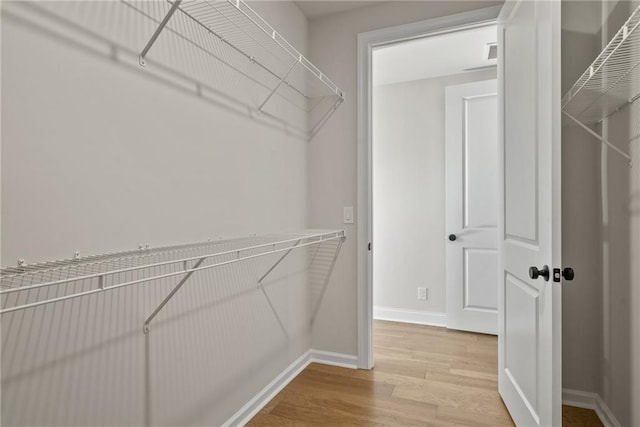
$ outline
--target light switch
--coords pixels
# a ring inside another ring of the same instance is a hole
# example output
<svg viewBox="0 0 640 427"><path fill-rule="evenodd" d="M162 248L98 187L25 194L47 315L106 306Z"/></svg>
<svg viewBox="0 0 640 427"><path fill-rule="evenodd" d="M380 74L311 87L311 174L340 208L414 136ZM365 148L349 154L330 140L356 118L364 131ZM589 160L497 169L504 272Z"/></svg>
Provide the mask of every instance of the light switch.
<svg viewBox="0 0 640 427"><path fill-rule="evenodd" d="M354 222L353 207L344 207L343 210L343 223L346 224L353 224Z"/></svg>

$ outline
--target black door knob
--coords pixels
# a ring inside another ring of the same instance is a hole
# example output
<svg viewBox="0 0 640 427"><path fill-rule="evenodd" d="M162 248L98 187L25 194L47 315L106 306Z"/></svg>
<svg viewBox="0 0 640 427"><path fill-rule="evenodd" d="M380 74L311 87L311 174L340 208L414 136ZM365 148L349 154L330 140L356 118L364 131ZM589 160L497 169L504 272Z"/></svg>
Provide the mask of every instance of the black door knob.
<svg viewBox="0 0 640 427"><path fill-rule="evenodd" d="M533 266L529 268L529 275L531 279L537 279L542 276L547 282L549 280L550 274L549 267L545 264L542 269L538 269L537 267Z"/></svg>
<svg viewBox="0 0 640 427"><path fill-rule="evenodd" d="M575 275L574 276L574 271L572 268L568 267L567 267L562 270L562 275L565 280L570 281L574 279Z"/></svg>
<svg viewBox="0 0 640 427"><path fill-rule="evenodd" d="M455 241L457 238L458 237L454 234L449 234L448 239L450 241Z"/></svg>

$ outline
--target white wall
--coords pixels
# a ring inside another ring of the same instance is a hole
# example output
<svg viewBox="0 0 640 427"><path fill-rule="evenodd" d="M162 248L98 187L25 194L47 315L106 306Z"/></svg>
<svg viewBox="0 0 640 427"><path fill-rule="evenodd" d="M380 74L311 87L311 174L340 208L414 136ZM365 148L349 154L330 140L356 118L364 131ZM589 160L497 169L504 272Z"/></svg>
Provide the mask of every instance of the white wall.
<svg viewBox="0 0 640 427"><path fill-rule="evenodd" d="M310 197L309 211L310 225L314 227L336 227L342 222L342 206L356 206L357 170L357 117L356 38L358 33L496 5L502 2L466 1L452 1L406 2L402 1L370 6L343 13L325 16L310 21L310 48L311 60L339 83L346 93L346 100L334 116L310 143L309 185ZM357 354L357 224L345 226L348 238L344 245L317 321L313 329L312 340L314 348L349 354Z"/></svg>
<svg viewBox="0 0 640 427"><path fill-rule="evenodd" d="M446 86L497 78L495 69L379 86L373 88L373 232L375 243L373 266L374 306L379 307L434 312L445 312L445 235L445 90ZM417 287L428 287L429 297L427 301L417 300Z"/></svg>
<svg viewBox="0 0 640 427"><path fill-rule="evenodd" d="M308 219L307 142L250 114L249 102L262 95L232 71L173 36L164 33L152 51L147 69L138 66L137 55L157 24L123 2L2 2L2 266L14 265L19 257L31 262L70 257L76 249L84 255L136 248L139 243L155 246L306 228ZM156 320L146 342L141 329L143 320L175 284L169 281L136 286L2 316L2 425L155 425L219 425L310 346L309 316L311 303L300 255L279 266L267 290L286 329L282 330L255 282L273 260L264 259L192 277ZM307 20L292 2L256 3L258 10L303 52L307 44ZM134 2L157 19L167 10L167 2Z"/></svg>

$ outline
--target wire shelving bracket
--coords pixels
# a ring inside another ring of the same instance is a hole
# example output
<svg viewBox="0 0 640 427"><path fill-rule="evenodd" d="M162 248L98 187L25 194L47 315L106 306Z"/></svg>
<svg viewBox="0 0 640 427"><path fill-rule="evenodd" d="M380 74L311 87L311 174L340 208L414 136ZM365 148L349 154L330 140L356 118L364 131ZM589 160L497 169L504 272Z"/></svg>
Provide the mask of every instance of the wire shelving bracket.
<svg viewBox="0 0 640 427"><path fill-rule="evenodd" d="M258 281L257 286L261 287L265 278L294 250L331 241L338 241L338 246L331 268L346 237L344 230L317 230L291 234L213 241L192 244L114 253L30 265L22 261L15 267L3 268L0 272L0 296L2 300L1 314L7 313L53 303L165 278L182 277L179 281L144 322L143 331L147 334L151 322L173 297L196 272L245 261L273 254L283 253ZM61 286L63 295L59 295Z"/></svg>
<svg viewBox="0 0 640 427"><path fill-rule="evenodd" d="M613 144L599 135L588 126L600 123L606 118L636 101L640 96L640 6L638 6L608 44L581 76L562 99L562 108L563 114L627 160L631 167L631 156L618 148Z"/></svg>
<svg viewBox="0 0 640 427"><path fill-rule="evenodd" d="M141 65L146 66L145 59L162 32L169 27L170 20L178 11L215 40L223 44L252 64L270 78L263 83L268 89L263 100L256 107L257 112L269 116L278 115L268 112L265 107L283 87L288 88L291 96L295 95L302 98L306 111L314 114L315 122L306 134L311 138L344 100L344 92L330 79L296 49L256 12L242 0L166 0L172 5L141 52L139 59ZM325 111L316 112L318 104L328 105ZM197 36L191 43L197 44L201 42ZM186 34L181 36L190 39ZM174 33L179 30L171 29Z"/></svg>

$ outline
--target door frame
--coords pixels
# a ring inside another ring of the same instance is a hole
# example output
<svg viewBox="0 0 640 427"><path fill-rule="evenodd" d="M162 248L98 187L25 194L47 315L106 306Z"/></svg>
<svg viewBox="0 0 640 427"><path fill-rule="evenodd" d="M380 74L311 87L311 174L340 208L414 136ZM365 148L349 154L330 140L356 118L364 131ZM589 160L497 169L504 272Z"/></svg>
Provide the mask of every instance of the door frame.
<svg viewBox="0 0 640 427"><path fill-rule="evenodd" d="M497 24L497 19L503 5L490 7L412 23L360 33L357 37L357 119L358 123L357 134L357 212L357 287L358 369L371 369L373 365L372 325L373 321L373 286L372 253L368 248L369 241L373 243L372 217L373 213L372 198L372 49L379 46L407 40Z"/></svg>

